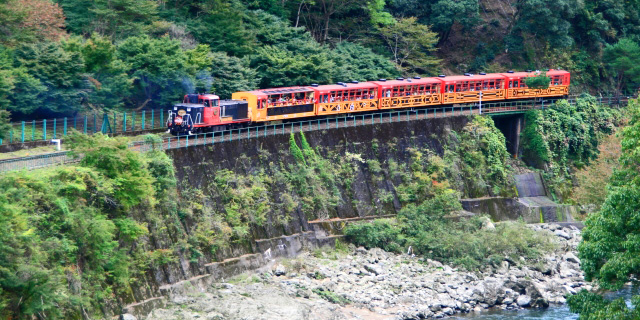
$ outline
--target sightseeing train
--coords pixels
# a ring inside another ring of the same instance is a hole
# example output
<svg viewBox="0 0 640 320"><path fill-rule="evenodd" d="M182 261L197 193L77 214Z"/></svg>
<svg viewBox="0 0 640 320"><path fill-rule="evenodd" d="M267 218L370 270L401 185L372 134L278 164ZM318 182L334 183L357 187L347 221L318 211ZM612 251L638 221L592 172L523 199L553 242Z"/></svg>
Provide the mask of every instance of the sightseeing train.
<svg viewBox="0 0 640 320"><path fill-rule="evenodd" d="M528 88L525 82L525 78L540 75L538 71L495 73L466 74L461 76L444 76L425 78L398 78L394 80L381 79L377 81L339 83L331 85L316 85L255 90L232 93L232 100L220 100L219 96L212 94L186 94L183 102L168 108L167 132L178 135L218 131L268 122L390 109L396 109L474 103L481 101L493 102L517 99L552 98L561 98L569 95L570 73L563 70L548 70L545 75L551 79L548 89L536 89Z"/></svg>

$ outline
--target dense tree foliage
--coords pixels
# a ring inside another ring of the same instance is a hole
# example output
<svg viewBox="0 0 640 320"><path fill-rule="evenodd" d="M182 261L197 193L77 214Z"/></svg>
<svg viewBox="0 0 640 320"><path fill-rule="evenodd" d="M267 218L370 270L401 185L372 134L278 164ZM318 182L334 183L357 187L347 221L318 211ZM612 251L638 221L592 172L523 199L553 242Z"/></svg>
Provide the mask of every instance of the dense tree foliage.
<svg viewBox="0 0 640 320"><path fill-rule="evenodd" d="M608 188L608 195L600 211L588 216L583 233L583 239L578 248L580 257L586 280L595 280L604 289L618 289L630 281L636 284L640 270L640 255L638 251L640 247L639 221L640 205L640 102L632 100L629 107L631 115L630 125L622 130L622 154L620 158L620 166L615 171ZM570 307L576 312L580 313L580 319L638 319L639 295L631 299L632 307L627 306L623 298L612 301L607 301L597 294L584 291L569 299Z"/></svg>
<svg viewBox="0 0 640 320"><path fill-rule="evenodd" d="M528 88L537 89L545 89L549 88L551 82L551 78L547 76L546 76L545 72L540 74L532 77L529 77L525 79L525 83Z"/></svg>
<svg viewBox="0 0 640 320"><path fill-rule="evenodd" d="M44 117L54 113L71 114L82 111L121 108L161 107L176 101L187 91L215 90L226 99L235 90L396 77L450 73L520 69L564 68L571 70L573 84L596 91L615 89L619 91L635 90L639 82L636 51L640 37L640 3L634 1L520 0L511 5L498 2L484 3L477 0L254 0L189 0L185 1L117 0L0 0L0 53L10 61L0 65L3 76L0 91L10 87L8 97L12 103L3 107L19 118Z"/></svg>
<svg viewBox="0 0 640 320"><path fill-rule="evenodd" d="M434 70L435 72L440 61L429 54L436 50L435 45L437 41L437 37L435 33L431 32L427 26L417 23L416 18L403 18L392 24L383 26L379 29L383 42L395 63L404 71L410 73L417 73L434 75Z"/></svg>
<svg viewBox="0 0 640 320"><path fill-rule="evenodd" d="M640 45L632 40L626 38L613 45L607 45L604 51L604 60L607 64L615 76L616 89L620 92L623 89L629 89L634 90L633 85L640 83Z"/></svg>
<svg viewBox="0 0 640 320"><path fill-rule="evenodd" d="M135 240L148 234L148 220L133 217L133 211L145 212L146 219L158 219L161 205L157 202L168 203L166 191L175 185L172 163L165 153L158 151L139 153L128 149L126 139L105 137L99 134L92 137L71 136L73 150L84 155L80 165L39 172L22 172L0 178L0 265L0 317L9 319L20 318L85 318L99 310L99 304L118 296L129 295L129 284L135 275L151 266L149 262L153 254L142 247L132 246Z"/></svg>

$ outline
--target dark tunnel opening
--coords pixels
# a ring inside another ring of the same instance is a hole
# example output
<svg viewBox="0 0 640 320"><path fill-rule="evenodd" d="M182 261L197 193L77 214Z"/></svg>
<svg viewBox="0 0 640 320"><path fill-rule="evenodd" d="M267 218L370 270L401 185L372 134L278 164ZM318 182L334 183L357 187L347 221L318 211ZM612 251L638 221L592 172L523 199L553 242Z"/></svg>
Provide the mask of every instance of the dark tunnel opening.
<svg viewBox="0 0 640 320"><path fill-rule="evenodd" d="M493 119L496 127L502 132L505 137L507 151L512 155L518 155L519 150L519 137L524 125L524 114L516 114L514 115L504 115L494 116Z"/></svg>

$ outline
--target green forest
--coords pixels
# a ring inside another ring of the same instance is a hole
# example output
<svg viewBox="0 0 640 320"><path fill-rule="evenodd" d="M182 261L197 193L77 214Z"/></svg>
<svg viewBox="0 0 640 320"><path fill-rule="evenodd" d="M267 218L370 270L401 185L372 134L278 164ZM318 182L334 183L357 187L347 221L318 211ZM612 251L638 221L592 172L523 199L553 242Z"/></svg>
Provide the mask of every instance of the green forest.
<svg viewBox="0 0 640 320"><path fill-rule="evenodd" d="M640 82L640 1L579 0L521 0L517 1L439 0L180 0L0 0L0 119L22 119L46 118L55 115L126 108L158 108L179 100L186 92L212 91L227 99L233 91L261 88L404 76L450 74L469 72L561 68L573 73L574 92L589 90L593 93L634 90Z"/></svg>

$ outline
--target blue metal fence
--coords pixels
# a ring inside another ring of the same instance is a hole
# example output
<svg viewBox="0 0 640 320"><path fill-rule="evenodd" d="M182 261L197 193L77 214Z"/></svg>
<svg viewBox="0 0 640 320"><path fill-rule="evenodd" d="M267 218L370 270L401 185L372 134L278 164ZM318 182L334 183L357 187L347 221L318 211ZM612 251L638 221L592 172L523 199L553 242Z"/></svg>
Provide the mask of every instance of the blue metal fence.
<svg viewBox="0 0 640 320"><path fill-rule="evenodd" d="M161 108L152 110L147 110L127 112L97 113L70 117L25 121L12 123L12 127L4 141L0 138L0 145L5 144L23 143L27 142L61 138L68 135L71 129L88 134L93 134L99 132L106 134L121 134L129 132L133 132L149 130L155 130L164 128L166 116Z"/></svg>

